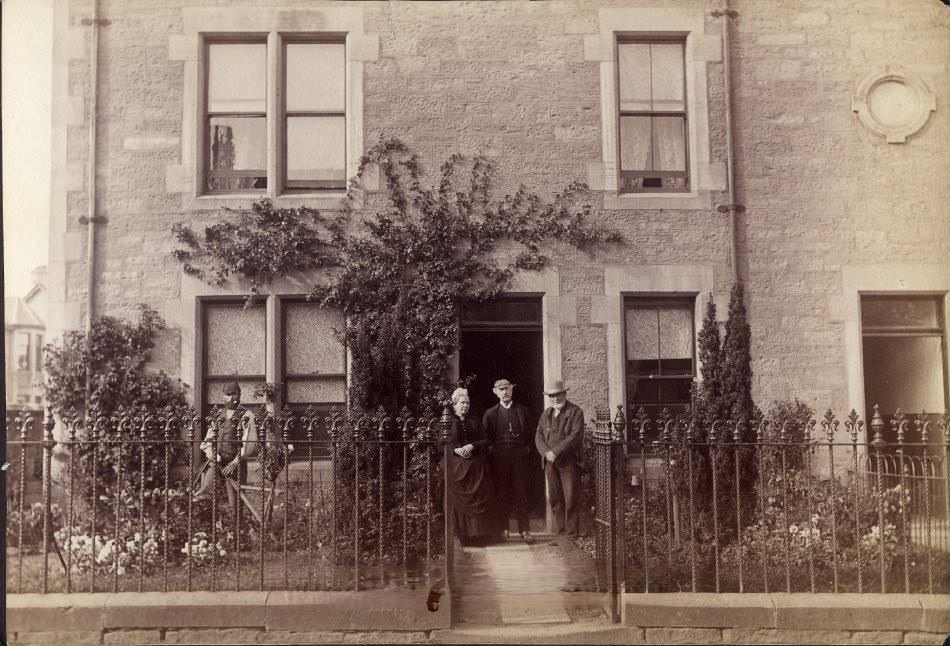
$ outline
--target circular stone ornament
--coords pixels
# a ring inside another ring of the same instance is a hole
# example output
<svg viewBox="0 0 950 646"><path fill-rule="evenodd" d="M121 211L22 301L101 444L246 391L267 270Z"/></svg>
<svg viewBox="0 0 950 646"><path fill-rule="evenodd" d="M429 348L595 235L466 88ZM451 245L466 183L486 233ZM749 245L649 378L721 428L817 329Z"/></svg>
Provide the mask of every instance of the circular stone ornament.
<svg viewBox="0 0 950 646"><path fill-rule="evenodd" d="M861 123L870 131L885 138L888 143L903 143L925 125L936 106L935 96L923 80L909 69L895 65L884 65L870 73L861 81L852 100L852 110L856 112Z"/></svg>

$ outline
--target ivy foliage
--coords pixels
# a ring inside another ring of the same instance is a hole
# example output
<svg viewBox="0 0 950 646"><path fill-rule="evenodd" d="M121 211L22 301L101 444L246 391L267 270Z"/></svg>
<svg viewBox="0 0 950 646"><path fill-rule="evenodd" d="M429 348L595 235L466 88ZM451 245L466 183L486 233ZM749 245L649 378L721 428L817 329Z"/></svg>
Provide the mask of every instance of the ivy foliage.
<svg viewBox="0 0 950 646"><path fill-rule="evenodd" d="M363 156L341 211L330 214L307 208L283 209L263 199L247 211L206 228L201 235L182 223L173 229L183 247L173 252L186 272L218 285L233 275L241 276L256 292L279 277L313 271L318 277L310 296L323 304L341 309L349 321L340 336L353 355L350 403L355 410L374 411L381 407L390 412L437 404L447 388L448 362L458 346L458 309L462 304L487 301L507 289L517 271L539 271L550 263L550 243L557 241L582 249L623 242L619 232L591 220L591 195L584 185L574 182L548 200L521 186L513 194L495 196L496 166L489 158L453 155L442 165L433 185L427 185L419 157L398 139L381 140ZM364 194L359 187L371 169L379 173L384 188L377 194Z"/></svg>

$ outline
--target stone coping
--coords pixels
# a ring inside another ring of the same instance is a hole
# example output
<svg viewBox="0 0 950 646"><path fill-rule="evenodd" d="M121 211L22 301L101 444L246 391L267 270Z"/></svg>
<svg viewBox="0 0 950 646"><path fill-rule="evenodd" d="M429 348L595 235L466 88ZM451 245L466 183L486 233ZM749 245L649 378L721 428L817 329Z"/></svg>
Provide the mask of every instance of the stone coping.
<svg viewBox="0 0 950 646"><path fill-rule="evenodd" d="M75 631L163 628L253 628L267 630L359 631L423 631L450 628L451 599L449 594L442 594L437 612L427 610L428 589L396 590L300 592L288 591L159 592L11 594L6 597L7 629L12 632Z"/></svg>
<svg viewBox="0 0 950 646"><path fill-rule="evenodd" d="M623 622L628 626L646 627L717 628L761 628L785 630L813 630L830 629L854 631L871 631L890 630L950 633L950 595L855 593L625 593L623 599Z"/></svg>

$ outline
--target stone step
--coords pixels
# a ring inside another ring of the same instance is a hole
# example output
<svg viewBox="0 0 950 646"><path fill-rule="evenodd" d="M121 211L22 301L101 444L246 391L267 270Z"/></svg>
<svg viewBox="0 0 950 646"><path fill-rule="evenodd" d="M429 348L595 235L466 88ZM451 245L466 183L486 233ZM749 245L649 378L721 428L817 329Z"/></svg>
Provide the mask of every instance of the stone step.
<svg viewBox="0 0 950 646"><path fill-rule="evenodd" d="M562 624L551 624L468 626L432 631L431 641L437 643L483 643L506 644L510 643L531 644L613 644L636 643L642 641L641 630L610 623L582 623Z"/></svg>

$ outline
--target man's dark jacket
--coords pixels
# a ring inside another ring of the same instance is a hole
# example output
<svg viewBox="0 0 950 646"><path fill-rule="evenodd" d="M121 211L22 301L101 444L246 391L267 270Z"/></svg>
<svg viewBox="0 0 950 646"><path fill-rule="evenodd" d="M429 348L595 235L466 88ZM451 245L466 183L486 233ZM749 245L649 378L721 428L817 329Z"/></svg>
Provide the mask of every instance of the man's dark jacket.
<svg viewBox="0 0 950 646"><path fill-rule="evenodd" d="M517 402L513 402L508 414L519 419L521 427L520 435L515 438L508 438L508 428L501 428L501 404L499 403L485 411L482 420L482 425L491 443L497 449L507 449L517 455L529 454L533 436L533 425L527 408Z"/></svg>
<svg viewBox="0 0 950 646"><path fill-rule="evenodd" d="M554 408L550 407L545 410L539 421L535 438L536 447L543 460L548 450L552 451L556 457L555 464L576 463L582 462L582 449L584 429L583 410L568 400L558 416L554 417Z"/></svg>

